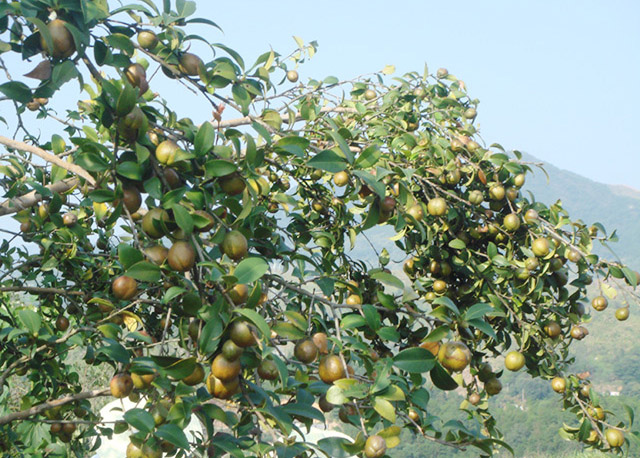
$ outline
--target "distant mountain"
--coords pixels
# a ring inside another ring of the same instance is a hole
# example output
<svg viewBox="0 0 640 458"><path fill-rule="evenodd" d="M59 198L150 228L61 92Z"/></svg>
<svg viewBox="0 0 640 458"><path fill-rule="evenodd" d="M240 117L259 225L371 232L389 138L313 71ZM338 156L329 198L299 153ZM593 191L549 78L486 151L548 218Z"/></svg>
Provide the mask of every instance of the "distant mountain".
<svg viewBox="0 0 640 458"><path fill-rule="evenodd" d="M537 200L550 205L560 199L564 207L573 219L580 218L588 225L597 222L602 223L610 234L615 230L621 241L610 246L624 263L635 269L640 271L640 237L638 236L640 227L640 191L625 186L604 184L596 182L572 172L558 168L529 155L522 158L528 162L543 163L543 167L549 175L549 181L541 170L534 166L534 174L529 174L525 188L531 191ZM598 253L605 254L605 250L599 249Z"/></svg>

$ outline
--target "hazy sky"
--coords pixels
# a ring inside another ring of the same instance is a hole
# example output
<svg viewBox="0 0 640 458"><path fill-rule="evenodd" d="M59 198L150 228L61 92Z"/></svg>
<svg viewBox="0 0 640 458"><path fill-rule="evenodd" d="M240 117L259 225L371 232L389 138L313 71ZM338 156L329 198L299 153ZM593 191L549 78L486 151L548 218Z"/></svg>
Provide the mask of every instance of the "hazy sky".
<svg viewBox="0 0 640 458"><path fill-rule="evenodd" d="M399 72L423 69L426 62L433 71L444 66L466 83L471 96L481 99L477 121L487 143L498 142L507 148L525 151L556 165L605 183L624 184L640 189L640 126L640 92L636 87L640 80L640 0L526 1L501 0L479 1L335 1L313 2L282 0L270 2L247 0L221 3L208 0L198 0L198 14L213 20L224 29L224 35L208 28L211 42L221 41L240 52L250 62L271 46L283 55L296 47L291 35L298 35L306 41L318 40L318 54L300 69L301 77L352 77L382 69L386 64L395 64Z"/></svg>

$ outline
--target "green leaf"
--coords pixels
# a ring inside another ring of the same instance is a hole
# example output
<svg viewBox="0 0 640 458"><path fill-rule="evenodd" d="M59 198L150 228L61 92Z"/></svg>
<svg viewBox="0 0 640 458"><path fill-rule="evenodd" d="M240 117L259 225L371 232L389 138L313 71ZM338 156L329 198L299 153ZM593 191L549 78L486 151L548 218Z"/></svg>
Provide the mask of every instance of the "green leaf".
<svg viewBox="0 0 640 458"><path fill-rule="evenodd" d="M249 284L259 279L268 271L269 267L268 263L262 257L251 257L245 259L238 264L233 274L237 279L238 283L243 284Z"/></svg>
<svg viewBox="0 0 640 458"><path fill-rule="evenodd" d="M332 173L336 173L345 170L348 166L348 165L344 158L340 156L332 150L324 150L312 158L307 163L308 166L324 170Z"/></svg>
<svg viewBox="0 0 640 458"><path fill-rule="evenodd" d="M142 409L137 408L133 408L124 413L124 420L130 425L141 432L148 434L155 428L155 424L153 416L148 412Z"/></svg>
<svg viewBox="0 0 640 458"><path fill-rule="evenodd" d="M133 265L143 260L143 255L141 252L130 245L122 243L118 247L118 255L120 263L123 265L124 269L127 269Z"/></svg>
<svg viewBox="0 0 640 458"><path fill-rule="evenodd" d="M307 138L300 137L294 135L292 136L285 137L277 141L273 146L278 150L287 152L301 158L305 157L305 152L311 142Z"/></svg>
<svg viewBox="0 0 640 458"><path fill-rule="evenodd" d="M143 173L142 166L136 162L131 161L127 161L121 163L117 165L116 170L119 175L132 180L138 181L142 179Z"/></svg>
<svg viewBox="0 0 640 458"><path fill-rule="evenodd" d="M433 304L438 305L442 305L448 308L452 311L457 315L461 314L459 310L453 301L449 298L445 296L441 296L443 297L436 298L433 302Z"/></svg>
<svg viewBox="0 0 640 458"><path fill-rule="evenodd" d="M228 161L219 159L215 159L207 162L205 165L206 177L219 177L229 175L237 170L236 165Z"/></svg>
<svg viewBox="0 0 640 458"><path fill-rule="evenodd" d="M458 385L455 381L446 370L440 364L436 362L434 368L430 372L431 379L436 387L442 390L448 391L453 390L458 388Z"/></svg>
<svg viewBox="0 0 640 458"><path fill-rule="evenodd" d="M349 163L354 163L354 157L346 141L339 132L331 130L328 133L338 145L342 153Z"/></svg>
<svg viewBox="0 0 640 458"><path fill-rule="evenodd" d="M66 147L64 139L60 136L56 134L55 133L52 137L51 143L52 147L52 151L57 155L61 154L65 151Z"/></svg>
<svg viewBox="0 0 640 458"><path fill-rule="evenodd" d="M179 204L175 204L172 208L176 223L184 232L187 237L193 232L194 224L193 218L186 208Z"/></svg>
<svg viewBox="0 0 640 458"><path fill-rule="evenodd" d="M181 379L189 375L193 372L196 362L196 358L192 357L183 359L175 357L164 356L166 357L158 356L151 356L152 360L162 368L167 375L175 379Z"/></svg>
<svg viewBox="0 0 640 458"><path fill-rule="evenodd" d="M464 317L465 320L471 320L483 317L494 310L493 306L489 304L483 303L476 303L465 312Z"/></svg>
<svg viewBox="0 0 640 458"><path fill-rule="evenodd" d="M10 81L0 85L0 92L1 92L10 99L14 100L21 103L27 103L31 101L33 97L31 91L27 85L21 82L14 81Z"/></svg>
<svg viewBox="0 0 640 458"><path fill-rule="evenodd" d="M468 324L480 330L487 335L493 338L497 338L495 332L491 326L481 318L476 319L467 320Z"/></svg>
<svg viewBox="0 0 640 458"><path fill-rule="evenodd" d="M371 274L371 278L379 281L382 283L396 288L402 290L404 289L404 285L401 280L397 277L391 274L381 271Z"/></svg>
<svg viewBox="0 0 640 458"><path fill-rule="evenodd" d="M152 263L145 261L141 261L134 264L126 270L125 275L140 281L147 282L158 282L161 278L161 274L160 267Z"/></svg>
<svg viewBox="0 0 640 458"><path fill-rule="evenodd" d="M162 424L156 431L155 434L158 438L165 440L169 442L177 447L185 449L190 449L190 445L186 436L183 430L176 425L172 423Z"/></svg>
<svg viewBox="0 0 640 458"><path fill-rule="evenodd" d="M377 145L371 145L362 151L355 161L355 167L362 169L366 169L372 167L377 163L381 156L381 151Z"/></svg>
<svg viewBox="0 0 640 458"><path fill-rule="evenodd" d="M210 122L204 122L199 128L194 141L195 156L202 156L207 154L213 148L215 139L215 130Z"/></svg>
<svg viewBox="0 0 640 458"><path fill-rule="evenodd" d="M317 443L318 448L329 457L334 458L348 458L354 455L350 452L348 452L342 447L345 445L350 444L350 441L344 438L340 437L330 437L321 439Z"/></svg>
<svg viewBox="0 0 640 458"><path fill-rule="evenodd" d="M371 174L365 171L359 170L355 170L353 173L362 180L381 198L385 198L385 186L383 182L379 181Z"/></svg>
<svg viewBox="0 0 640 458"><path fill-rule="evenodd" d="M270 329L264 318L254 310L246 309L235 309L234 312L243 316L253 323L258 329L265 339L268 339L270 335Z"/></svg>
<svg viewBox="0 0 640 458"><path fill-rule="evenodd" d="M381 324L381 319L379 314L375 307L369 304L363 304L362 309L363 313L368 326L373 330L376 331L380 328Z"/></svg>
<svg viewBox="0 0 640 458"><path fill-rule="evenodd" d="M121 118L131 112L136 104L137 98L137 90L133 88L133 86L129 84L125 84L123 90L120 94L117 101L116 106L116 115Z"/></svg>
<svg viewBox="0 0 640 458"><path fill-rule="evenodd" d="M393 423L396 421L396 417L395 410L391 402L381 397L374 397L372 403L374 410L384 418Z"/></svg>
<svg viewBox="0 0 640 458"><path fill-rule="evenodd" d="M416 347L403 350L394 356L393 360L395 366L407 372L414 373L421 373L429 371L434 367L436 363L433 354L424 348Z"/></svg>
<svg viewBox="0 0 640 458"><path fill-rule="evenodd" d="M456 238L456 239L451 240L448 245L450 247L454 249L461 250L467 247L464 241Z"/></svg>
<svg viewBox="0 0 640 458"><path fill-rule="evenodd" d="M213 353L217 347L219 341L224 329L222 320L217 317L213 319L209 319L202 329L199 339L198 345L202 353L207 354Z"/></svg>
<svg viewBox="0 0 640 458"><path fill-rule="evenodd" d="M18 311L18 317L24 326L26 328L33 334L37 334L41 326L41 319L40 315L33 311L28 309L25 309Z"/></svg>

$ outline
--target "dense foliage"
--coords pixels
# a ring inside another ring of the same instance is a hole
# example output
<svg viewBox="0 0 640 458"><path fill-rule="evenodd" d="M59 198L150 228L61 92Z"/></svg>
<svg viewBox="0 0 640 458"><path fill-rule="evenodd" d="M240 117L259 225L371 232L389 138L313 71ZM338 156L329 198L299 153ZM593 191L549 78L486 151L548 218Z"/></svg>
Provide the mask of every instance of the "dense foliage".
<svg viewBox="0 0 640 458"><path fill-rule="evenodd" d="M474 125L478 101L468 96L464 83L443 69L388 78L393 68L352 81L301 79L298 68L316 49L298 39L298 49L286 57L269 50L249 67L233 49L191 33L194 24L218 27L211 20L194 17L194 2L165 0L161 8L146 0L109 10L105 0L29 0L0 3L0 52L32 62L33 70L18 80L12 66L0 61L8 81L0 84L4 107L15 107L16 134L0 138L4 146L1 215L15 214L21 233L2 244L0 390L22 385L19 403L4 394L1 421L4 448L30 456L82 456L114 432L132 436L126 456L311 456L309 445L294 438L293 430L303 431L336 407L340 420L359 429L353 443L329 438L318 443L319 452L331 457L360 453L370 458L392 455L404 428L442 446L475 447L485 456L506 445L486 400L501 393L502 357L506 368L550 381L573 417L563 434L594 448L619 452L634 434L620 419L607 417L586 377L569 373L569 344L585 337L585 301L603 310L617 290L633 292L640 275L591 253L595 242L608 240L603 228L572 221L560 205L547 206L519 192L531 166L506 154L500 144L484 145ZM194 91L212 107L213 120L183 118L154 90L154 77L173 79L175 90ZM139 401L121 424L102 423L92 399L107 395ZM379 224L393 228L395 246L405 254L404 275L392 274L390 255L366 235ZM433 392L464 392L466 399L452 421L442 424L428 406ZM48 105L69 81L79 81L88 100L78 100L61 119ZM41 139L21 118L26 109L61 123L61 134ZM83 364L109 373L110 386L84 386L80 366L66 359L80 348ZM368 243L378 256L374 264L353 258L349 250L358 242ZM190 443L183 430L194 415L203 424L203 434ZM204 59L188 50L198 40L209 45L214 57ZM14 293L28 293L36 302L20 305ZM598 285L598 296L588 298L587 285Z"/></svg>

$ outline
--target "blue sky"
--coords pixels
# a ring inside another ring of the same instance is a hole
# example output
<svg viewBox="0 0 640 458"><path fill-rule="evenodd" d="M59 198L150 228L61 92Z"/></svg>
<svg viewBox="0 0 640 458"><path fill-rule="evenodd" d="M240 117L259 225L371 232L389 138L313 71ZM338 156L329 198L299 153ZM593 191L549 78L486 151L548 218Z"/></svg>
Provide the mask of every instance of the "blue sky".
<svg viewBox="0 0 640 458"><path fill-rule="evenodd" d="M212 19L224 29L224 34L206 29L211 42L223 42L241 53L249 62L271 46L284 55L296 47L291 35L298 35L306 41L318 40L318 54L300 69L301 77L322 77L330 75L346 78L382 69L387 64L396 65L398 72L423 69L426 62L433 71L442 66L465 81L471 95L480 99L478 121L484 139L490 143L498 142L511 149L520 149L561 167L605 183L624 184L640 190L640 142L637 138L640 118L640 91L635 87L640 80L640 1L466 1L342 1L308 2L281 0L271 2L242 0L226 3L198 0L198 15Z"/></svg>

